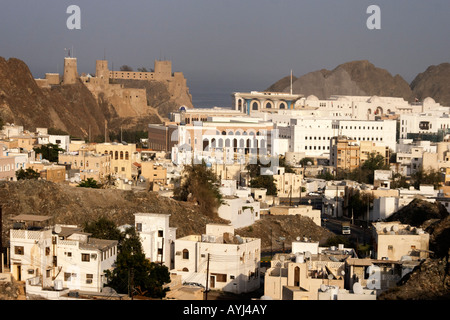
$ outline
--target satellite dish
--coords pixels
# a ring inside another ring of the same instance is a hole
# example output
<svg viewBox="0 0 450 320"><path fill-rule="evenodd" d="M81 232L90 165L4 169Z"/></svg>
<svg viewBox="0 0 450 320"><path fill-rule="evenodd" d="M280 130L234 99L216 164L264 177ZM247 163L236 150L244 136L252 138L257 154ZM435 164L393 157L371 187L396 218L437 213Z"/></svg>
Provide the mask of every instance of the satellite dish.
<svg viewBox="0 0 450 320"><path fill-rule="evenodd" d="M266 295L262 295L264 296L261 296L260 300L273 300L272 297Z"/></svg>
<svg viewBox="0 0 450 320"><path fill-rule="evenodd" d="M300 241L300 237L296 237L296 240L299 241Z"/></svg>
<svg viewBox="0 0 450 320"><path fill-rule="evenodd" d="M57 234L59 234L62 230L61 226L60 225L56 225L54 228L54 232Z"/></svg>
<svg viewBox="0 0 450 320"><path fill-rule="evenodd" d="M356 294L363 294L363 289L360 283L359 282L355 282L353 285L353 293Z"/></svg>
<svg viewBox="0 0 450 320"><path fill-rule="evenodd" d="M321 284L320 286L320 290L323 292L326 292L327 290L327 286L325 284Z"/></svg>
<svg viewBox="0 0 450 320"><path fill-rule="evenodd" d="M331 274L329 274L328 277L329 280L331 280L335 277Z"/></svg>

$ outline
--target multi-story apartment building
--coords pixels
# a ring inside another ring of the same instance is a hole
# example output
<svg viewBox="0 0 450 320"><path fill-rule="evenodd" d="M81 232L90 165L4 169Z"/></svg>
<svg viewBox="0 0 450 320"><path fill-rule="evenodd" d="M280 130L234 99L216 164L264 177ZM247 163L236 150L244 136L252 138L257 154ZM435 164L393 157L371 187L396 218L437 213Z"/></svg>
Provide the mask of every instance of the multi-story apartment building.
<svg viewBox="0 0 450 320"><path fill-rule="evenodd" d="M261 240L257 238L240 237L234 234L234 227L230 226L213 224L206 225L206 234L200 235L192 235L180 238L175 241L174 252L175 250L175 268L171 272L182 276L183 282L188 283L192 282L202 284L205 288L210 289L221 290L237 294L254 291L260 287L260 272L259 265L261 257L260 247L261 245Z"/></svg>
<svg viewBox="0 0 450 320"><path fill-rule="evenodd" d="M289 151L294 152L304 152L306 157L318 157L323 156L328 157L330 153L330 140L336 136L345 136L358 142L362 142L369 141L378 144L383 144L395 152L396 148L396 122L392 120L369 121L347 120L319 119L291 119L289 127L279 128L280 136L286 131L286 136L289 140Z"/></svg>
<svg viewBox="0 0 450 320"><path fill-rule="evenodd" d="M136 144L114 143L101 143L95 145L95 152L101 154L110 154L111 170L111 174L118 178L130 180L137 176L137 172L133 171L133 162L140 162L139 156L136 150Z"/></svg>
<svg viewBox="0 0 450 320"><path fill-rule="evenodd" d="M84 232L76 226L56 225L52 227L48 225L50 217L35 215L19 215L12 218L15 222L13 227L10 231L10 257L11 273L17 281L30 281L30 284L46 288L59 290L66 289L99 292L106 282L104 271L112 269L117 255L117 241L91 238L89 234Z"/></svg>
<svg viewBox="0 0 450 320"><path fill-rule="evenodd" d="M170 214L142 213L135 213L135 228L137 233L140 237L145 256L149 261L166 265L169 269L173 268L173 244L176 238L176 228L169 227L169 220Z"/></svg>
<svg viewBox="0 0 450 320"><path fill-rule="evenodd" d="M336 170L352 171L360 166L360 147L356 140L350 139L344 136L332 137L330 143L330 165L336 168Z"/></svg>

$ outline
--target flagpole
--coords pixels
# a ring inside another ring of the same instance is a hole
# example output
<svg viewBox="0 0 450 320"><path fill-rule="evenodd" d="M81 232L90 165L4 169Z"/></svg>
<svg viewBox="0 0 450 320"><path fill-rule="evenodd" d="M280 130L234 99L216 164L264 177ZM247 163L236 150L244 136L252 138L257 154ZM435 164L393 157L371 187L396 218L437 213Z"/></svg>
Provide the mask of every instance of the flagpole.
<svg viewBox="0 0 450 320"><path fill-rule="evenodd" d="M292 87L292 70L291 68L290 81L290 94L292 95L293 94Z"/></svg>

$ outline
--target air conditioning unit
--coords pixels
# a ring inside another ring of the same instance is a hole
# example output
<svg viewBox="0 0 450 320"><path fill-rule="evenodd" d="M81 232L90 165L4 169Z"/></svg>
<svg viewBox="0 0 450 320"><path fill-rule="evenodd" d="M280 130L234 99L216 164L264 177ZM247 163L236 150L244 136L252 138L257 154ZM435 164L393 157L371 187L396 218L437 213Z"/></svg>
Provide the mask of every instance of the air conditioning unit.
<svg viewBox="0 0 450 320"><path fill-rule="evenodd" d="M97 258L97 254L91 254L91 259L92 259L96 260Z"/></svg>

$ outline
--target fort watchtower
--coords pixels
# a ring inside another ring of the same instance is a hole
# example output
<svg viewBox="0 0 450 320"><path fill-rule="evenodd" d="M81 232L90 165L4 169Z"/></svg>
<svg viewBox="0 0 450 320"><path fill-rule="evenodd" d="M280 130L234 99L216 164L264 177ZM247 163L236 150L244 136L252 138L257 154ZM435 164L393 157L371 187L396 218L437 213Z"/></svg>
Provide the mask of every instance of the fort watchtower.
<svg viewBox="0 0 450 320"><path fill-rule="evenodd" d="M64 57L64 71L63 82L65 85L70 84L75 84L79 76L78 77L77 66L77 59L75 58L66 57L65 59Z"/></svg>

